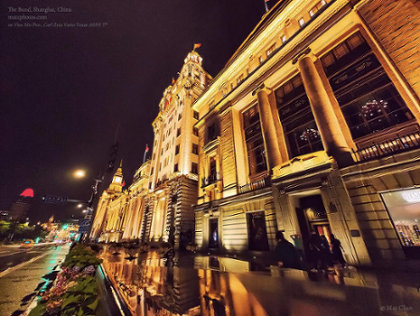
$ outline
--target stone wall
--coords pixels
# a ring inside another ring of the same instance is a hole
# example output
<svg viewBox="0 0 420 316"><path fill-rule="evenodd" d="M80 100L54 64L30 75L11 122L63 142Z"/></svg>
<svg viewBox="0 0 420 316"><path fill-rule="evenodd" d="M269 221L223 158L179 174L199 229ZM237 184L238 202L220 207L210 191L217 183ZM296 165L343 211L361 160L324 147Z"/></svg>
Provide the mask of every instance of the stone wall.
<svg viewBox="0 0 420 316"><path fill-rule="evenodd" d="M379 1L370 0L360 6L358 13L359 13L384 49L391 58L395 64L417 95L420 96L420 72L414 69L420 69L420 56L419 52L420 30L420 16L419 1L401 0L387 0Z"/></svg>

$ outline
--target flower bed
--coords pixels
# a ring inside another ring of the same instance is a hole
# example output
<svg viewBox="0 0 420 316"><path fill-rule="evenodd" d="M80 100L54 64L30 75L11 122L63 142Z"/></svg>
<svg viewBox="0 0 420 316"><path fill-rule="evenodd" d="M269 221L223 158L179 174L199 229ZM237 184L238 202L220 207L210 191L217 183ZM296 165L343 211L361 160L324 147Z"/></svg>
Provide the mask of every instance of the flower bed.
<svg viewBox="0 0 420 316"><path fill-rule="evenodd" d="M101 259L98 259L95 254L89 247L78 244L71 249L62 265L62 271L58 274L53 286L41 295L38 305L30 312L29 316L48 315L95 315L95 311L98 304L97 286L95 276L96 267L101 263Z"/></svg>

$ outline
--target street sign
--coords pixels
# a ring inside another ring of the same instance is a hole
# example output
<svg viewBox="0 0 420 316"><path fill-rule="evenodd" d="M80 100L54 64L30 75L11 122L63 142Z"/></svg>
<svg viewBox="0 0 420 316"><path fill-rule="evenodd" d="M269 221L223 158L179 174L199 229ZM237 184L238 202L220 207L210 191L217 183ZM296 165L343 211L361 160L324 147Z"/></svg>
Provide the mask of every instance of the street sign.
<svg viewBox="0 0 420 316"><path fill-rule="evenodd" d="M91 224L91 220L89 219L82 219L81 221L80 219L79 227L79 231L77 232L82 233L88 233L89 231L90 226Z"/></svg>
<svg viewBox="0 0 420 316"><path fill-rule="evenodd" d="M63 203L67 202L68 198L66 197L52 196L48 195L44 195L42 198L43 202L46 203L54 204L57 203Z"/></svg>

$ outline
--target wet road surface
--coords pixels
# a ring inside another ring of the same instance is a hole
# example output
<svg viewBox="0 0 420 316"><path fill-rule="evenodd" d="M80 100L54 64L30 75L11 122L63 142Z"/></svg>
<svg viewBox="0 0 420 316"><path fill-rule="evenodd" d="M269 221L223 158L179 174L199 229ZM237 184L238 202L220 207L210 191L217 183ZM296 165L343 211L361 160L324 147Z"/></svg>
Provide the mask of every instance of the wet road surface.
<svg viewBox="0 0 420 316"><path fill-rule="evenodd" d="M30 250L22 252L18 249L8 252L6 256L5 253L0 253L0 267L2 272L0 272L0 315L5 316L10 315L15 311L19 309L25 309L25 303L21 300L26 296L30 296L42 281L42 276L52 271L52 269L62 262L69 249L69 245L58 246L57 250L54 246L49 246L35 247Z"/></svg>
<svg viewBox="0 0 420 316"><path fill-rule="evenodd" d="M174 315L178 314L197 315L297 315L314 316L329 315L420 315L420 273L409 273L373 272L359 271L353 268L345 270L342 276L332 271L328 273L310 273L298 270L269 267L263 271L252 271L253 265L248 262L231 258L200 256L175 257L174 262L169 262L156 252L150 252L130 261L123 249L103 252L104 266L107 274L114 286L119 292L133 315Z"/></svg>
<svg viewBox="0 0 420 316"><path fill-rule="evenodd" d="M52 245L33 246L32 248L28 249L20 249L18 245L11 246L0 246L0 273L6 270L19 264L27 261L40 255L45 253L48 250L52 248Z"/></svg>

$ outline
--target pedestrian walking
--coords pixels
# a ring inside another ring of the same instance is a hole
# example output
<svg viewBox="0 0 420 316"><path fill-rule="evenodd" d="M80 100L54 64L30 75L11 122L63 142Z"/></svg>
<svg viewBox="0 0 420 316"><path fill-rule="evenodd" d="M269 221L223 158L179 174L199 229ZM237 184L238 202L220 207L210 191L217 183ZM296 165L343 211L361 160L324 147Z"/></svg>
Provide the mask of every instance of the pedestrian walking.
<svg viewBox="0 0 420 316"><path fill-rule="evenodd" d="M297 252L293 244L286 240L282 232L278 231L276 234L277 244L275 250L276 257L279 267L293 268L300 269L299 258Z"/></svg>

